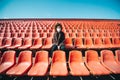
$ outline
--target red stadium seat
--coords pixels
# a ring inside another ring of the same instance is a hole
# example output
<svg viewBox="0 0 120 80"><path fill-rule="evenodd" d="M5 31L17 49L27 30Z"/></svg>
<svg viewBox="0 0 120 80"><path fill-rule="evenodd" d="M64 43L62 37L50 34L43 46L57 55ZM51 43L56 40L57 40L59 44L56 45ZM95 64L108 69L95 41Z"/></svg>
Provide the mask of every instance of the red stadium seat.
<svg viewBox="0 0 120 80"><path fill-rule="evenodd" d="M37 51L36 53L34 65L32 66L28 73L29 76L45 76L47 72L49 63L48 60L48 52L46 51Z"/></svg>
<svg viewBox="0 0 120 80"><path fill-rule="evenodd" d="M3 73L4 73L14 65L16 61L16 54L15 56L16 52L11 50L12 51L6 51L4 52L1 60L0 69L0 74Z"/></svg>
<svg viewBox="0 0 120 80"><path fill-rule="evenodd" d="M111 48L112 46L112 44L110 38L104 38L103 40L104 48Z"/></svg>
<svg viewBox="0 0 120 80"><path fill-rule="evenodd" d="M102 40L102 38L98 37L99 38L94 38L94 48L99 48L97 49L101 48L104 48Z"/></svg>
<svg viewBox="0 0 120 80"><path fill-rule="evenodd" d="M7 49L14 49L22 45L22 39L20 38L14 38L13 41L12 45L7 47Z"/></svg>
<svg viewBox="0 0 120 80"><path fill-rule="evenodd" d="M64 51L56 50L58 51L54 51L53 54L52 59L52 63L50 69L50 75L53 76L67 76L68 74L67 66L66 61L66 60L65 56L66 58L65 53Z"/></svg>
<svg viewBox="0 0 120 80"><path fill-rule="evenodd" d="M52 46L52 38L46 38L43 43L42 49L50 49Z"/></svg>
<svg viewBox="0 0 120 80"><path fill-rule="evenodd" d="M20 76L26 74L30 68L32 64L32 52L30 51L21 51L18 58L18 63L15 65L5 73L8 75L15 75Z"/></svg>
<svg viewBox="0 0 120 80"><path fill-rule="evenodd" d="M12 40L12 38L5 38L4 40L3 38L2 45L1 44L0 49L7 48L5 47L11 46Z"/></svg>
<svg viewBox="0 0 120 80"><path fill-rule="evenodd" d="M120 66L116 61L114 57L113 52L109 50L102 50L101 53L101 61L104 66L111 71L116 74L120 74Z"/></svg>
<svg viewBox="0 0 120 80"><path fill-rule="evenodd" d="M26 49L30 47L31 47L32 43L32 39L28 38L24 38L23 41L23 45L17 48L20 49Z"/></svg>
<svg viewBox="0 0 120 80"><path fill-rule="evenodd" d="M113 46L111 47L116 48L120 48L120 39L118 38L112 38L112 42Z"/></svg>
<svg viewBox="0 0 120 80"><path fill-rule="evenodd" d="M69 57L69 61L70 73L74 76L85 76L89 75L89 72L85 66L83 61L82 58L82 53L81 52L76 50L71 50L73 51L70 51Z"/></svg>
<svg viewBox="0 0 120 80"><path fill-rule="evenodd" d="M86 61L85 59L85 61L86 65L90 71L93 75L106 75L110 74L110 71L105 68L100 62L98 58L98 53L95 51L93 50L89 50L85 52Z"/></svg>
<svg viewBox="0 0 120 80"><path fill-rule="evenodd" d="M82 38L78 37L74 39L74 44L75 48L79 49L84 48L84 47L83 43Z"/></svg>
<svg viewBox="0 0 120 80"><path fill-rule="evenodd" d="M66 38L64 42L64 43L67 49L68 48L74 48L73 45L72 38Z"/></svg>
<svg viewBox="0 0 120 80"><path fill-rule="evenodd" d="M84 44L85 48L93 48L93 43L92 38L84 38Z"/></svg>
<svg viewBox="0 0 120 80"><path fill-rule="evenodd" d="M42 39L41 38L37 38L38 39L34 39L33 45L29 48L31 49L38 49L42 47Z"/></svg>

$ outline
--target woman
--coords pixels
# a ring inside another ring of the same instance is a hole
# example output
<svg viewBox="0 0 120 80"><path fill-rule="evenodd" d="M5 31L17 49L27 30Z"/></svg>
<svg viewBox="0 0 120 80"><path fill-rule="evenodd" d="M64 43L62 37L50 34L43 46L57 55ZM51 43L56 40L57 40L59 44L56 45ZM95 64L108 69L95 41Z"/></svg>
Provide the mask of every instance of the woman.
<svg viewBox="0 0 120 80"><path fill-rule="evenodd" d="M59 23L58 22L55 26L55 31L53 39L53 45L50 52L50 56L52 56L53 51L60 49L60 50L64 50L65 52L65 47L64 43L65 37L64 33L62 31L62 25Z"/></svg>

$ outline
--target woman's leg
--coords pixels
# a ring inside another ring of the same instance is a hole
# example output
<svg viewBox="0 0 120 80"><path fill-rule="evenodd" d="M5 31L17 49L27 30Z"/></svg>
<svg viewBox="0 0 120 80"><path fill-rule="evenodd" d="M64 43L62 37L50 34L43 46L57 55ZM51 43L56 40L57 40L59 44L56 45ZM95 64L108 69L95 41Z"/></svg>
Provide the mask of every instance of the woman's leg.
<svg viewBox="0 0 120 80"><path fill-rule="evenodd" d="M50 57L52 57L53 52L58 49L57 45L53 45L51 48L50 53Z"/></svg>

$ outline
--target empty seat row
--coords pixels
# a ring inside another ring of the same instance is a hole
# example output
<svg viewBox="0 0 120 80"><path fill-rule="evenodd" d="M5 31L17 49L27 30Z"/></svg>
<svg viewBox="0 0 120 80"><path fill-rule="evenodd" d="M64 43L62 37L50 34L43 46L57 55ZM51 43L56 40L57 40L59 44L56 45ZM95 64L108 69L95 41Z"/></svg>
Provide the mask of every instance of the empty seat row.
<svg viewBox="0 0 120 80"><path fill-rule="evenodd" d="M0 74L3 74L15 76L20 76L24 75L33 76L43 76L47 75L56 76L66 76L70 74L70 75L77 76L87 76L91 74L94 75L108 75L113 73L116 74L120 74L120 50L116 50L115 53L116 58L111 50L103 50L99 53L101 53L101 55L99 58L97 51L93 50L87 50L85 53L85 57L82 57L82 52L77 50L73 50L69 52L69 55L68 66L67 65L65 52L60 50L57 50L53 52L52 60L50 63L50 60L48 56L49 55L48 51L37 51L35 56L35 60L33 62L32 53L32 52L27 50L25 51L21 51L18 57L18 60L16 60L16 52L12 50L9 50L4 52L1 58L0 65ZM68 67L70 70L71 71L68 71ZM50 72L49 70L50 67Z"/></svg>
<svg viewBox="0 0 120 80"><path fill-rule="evenodd" d="M100 48L98 49L103 48L120 48L120 38L111 38L113 39L107 38L74 38L76 39L70 38L66 38L64 42L65 45L67 49L78 49L91 48L95 48L93 49ZM52 38L44 38L46 39L40 38L33 39L29 38L0 38L0 49L32 49L30 50L37 49L49 49L51 48L53 44L52 45L53 41L52 43Z"/></svg>

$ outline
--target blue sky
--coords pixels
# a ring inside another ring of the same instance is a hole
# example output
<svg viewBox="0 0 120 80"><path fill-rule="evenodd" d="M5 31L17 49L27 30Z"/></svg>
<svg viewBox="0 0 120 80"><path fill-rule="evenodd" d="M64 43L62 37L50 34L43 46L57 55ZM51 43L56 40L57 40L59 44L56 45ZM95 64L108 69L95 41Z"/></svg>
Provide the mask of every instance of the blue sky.
<svg viewBox="0 0 120 80"><path fill-rule="evenodd" d="M0 18L79 18L100 19L120 19L120 0L0 0Z"/></svg>

